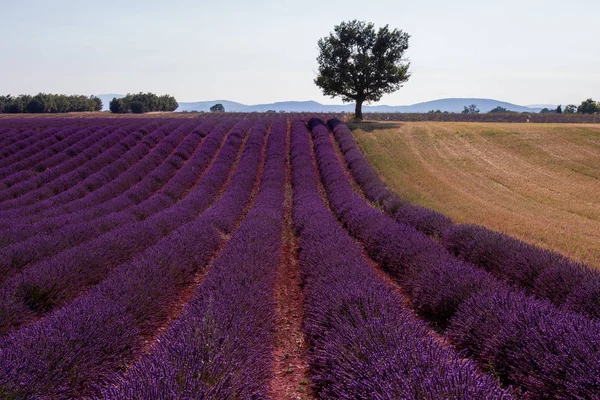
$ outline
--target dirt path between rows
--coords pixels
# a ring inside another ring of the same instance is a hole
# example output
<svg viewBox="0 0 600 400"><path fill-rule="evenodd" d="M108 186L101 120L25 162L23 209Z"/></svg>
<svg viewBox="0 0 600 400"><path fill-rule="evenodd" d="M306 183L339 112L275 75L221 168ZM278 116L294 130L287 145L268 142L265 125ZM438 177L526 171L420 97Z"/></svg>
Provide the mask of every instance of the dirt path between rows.
<svg viewBox="0 0 600 400"><path fill-rule="evenodd" d="M302 330L303 318L304 295L302 290L300 270L298 258L298 244L293 225L293 204L291 180L290 140L291 130L288 125L288 147L286 167L286 184L285 191L283 243L281 257L281 262L275 285L275 299L277 305L274 362L274 378L271 384L271 395L273 399L310 399L314 398L308 378L309 370L306 354L308 347Z"/></svg>
<svg viewBox="0 0 600 400"><path fill-rule="evenodd" d="M144 344L140 354L148 353L155 344L161 335L178 319L196 291L200 286L213 263L227 243L230 235L222 235L222 242L219 247L212 256L204 268L199 268L191 280L189 285L181 289L177 297L170 306L167 315L167 319L161 322L153 332L150 332L144 336ZM261 181L265 158L267 144L269 136L268 132L264 139L260 165L258 168L253 189L247 206L242 216L236 225L232 232L236 231L253 205L257 196ZM249 139L252 126L247 131L226 181L213 202L205 211L214 206L221 198L229 186L232 178L235 173L242 158L247 143ZM231 128L224 138L219 149L214 155L206 169L202 172L202 178L213 164L224 145L231 130Z"/></svg>

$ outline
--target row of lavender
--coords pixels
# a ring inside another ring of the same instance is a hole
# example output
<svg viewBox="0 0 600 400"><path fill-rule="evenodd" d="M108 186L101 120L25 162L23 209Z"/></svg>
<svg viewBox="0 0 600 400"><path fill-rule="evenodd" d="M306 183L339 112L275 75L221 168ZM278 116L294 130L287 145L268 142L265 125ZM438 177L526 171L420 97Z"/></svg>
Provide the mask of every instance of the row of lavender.
<svg viewBox="0 0 600 400"><path fill-rule="evenodd" d="M75 243L74 246L26 265L21 271L10 270L14 275L5 281L0 288L0 332L6 332L25 323L37 320L41 316L74 298L90 286L102 281L115 266L129 261L136 255L184 223L192 221L203 211L211 205L227 182L230 172L244 141L252 121L240 121L232 129L212 165L201 175L196 169L187 176L182 173L177 174L173 182L185 185L187 189L181 191L183 198L167 200L162 208L152 201L157 196L151 196L148 217L139 221L130 210L108 215L109 221L118 227L97 237L90 235L91 240L80 242L78 237L71 237L68 244ZM221 138L227 133L225 129L217 127L212 131ZM33 247L37 238L46 238L37 236L27 241ZM82 226L92 231L96 226L91 223ZM59 239L64 237L58 233L51 236ZM204 167L208 167L208 162L203 162ZM189 163L185 166L195 167Z"/></svg>
<svg viewBox="0 0 600 400"><path fill-rule="evenodd" d="M554 304L596 318L600 318L600 272L583 264L574 262L557 253L539 248L508 236L477 225L465 224L453 224L449 218L432 210L404 202L387 189L358 148L350 130L338 120L330 120L329 124L340 146L353 177L361 187L366 197L371 201L379 205L399 222L410 225L431 236L439 238L442 244L453 254L490 272L500 279L517 286L538 297L550 300Z"/></svg>
<svg viewBox="0 0 600 400"><path fill-rule="evenodd" d="M36 124L35 127L30 125L24 126L13 120L13 121L2 122L0 141L0 159L3 159L27 147L31 142L32 136L41 131L56 126L63 128L66 124L57 122L56 120L49 120L49 124Z"/></svg>
<svg viewBox="0 0 600 400"><path fill-rule="evenodd" d="M214 125L213 121L207 121L190 131L190 127L184 125L174 130L135 165L111 181L79 199L52 207L42 212L28 218L21 218L13 223L10 229L5 229L3 240L0 246L22 241L37 234L54 232L64 226L80 222L85 222L112 212L117 212L140 203L159 191L184 165L194 154L200 142L208 133Z"/></svg>
<svg viewBox="0 0 600 400"><path fill-rule="evenodd" d="M17 131L13 129L8 131L5 137L1 142L2 148L0 151L0 164L3 174L7 174L6 167L14 163L22 164L24 160L30 157L36 153L44 150L40 144L48 146L55 144L69 137L73 132L80 129L80 124L70 124L66 125L60 124L52 124L36 131L35 129L22 129ZM13 171L18 171L20 168L14 168Z"/></svg>
<svg viewBox="0 0 600 400"><path fill-rule="evenodd" d="M24 169L35 165L41 161L53 156L64 149L75 145L84 137L92 135L98 130L99 125L92 125L83 129L71 126L43 131L43 136L49 136L44 140L36 141L30 137L13 145L9 145L3 148L2 154L12 153L12 150L25 146L22 151L13 153L11 157L5 157L0 160L0 176L6 177L12 174L16 175L7 181L3 179L3 188L9 187L27 176L31 177L37 172L41 172L41 166L37 166L32 170L28 170L24 171Z"/></svg>
<svg viewBox="0 0 600 400"><path fill-rule="evenodd" d="M286 154L287 124L284 119L273 123L269 139L264 169L256 199L251 209L211 266L209 271L180 316L162 336L157 346L119 379L116 386L105 391L105 398L117 399L128 398L158 399L167 398L189 399L206 398L265 398L268 394L268 385L272 375L275 306L273 288L281 253ZM216 207L224 216L239 209L241 204L232 199Z"/></svg>
<svg viewBox="0 0 600 400"><path fill-rule="evenodd" d="M84 240L23 265L0 288L0 320L7 321L0 343L0 396L12 398L67 398L102 395L108 398L266 398L272 367L274 314L273 285L280 254L285 171L285 121L276 121L270 131L264 173L260 174L260 156L269 121L223 121L201 128L175 124L163 133L158 128L143 135L163 138L147 142L145 155L102 186L67 203L31 213L38 227L47 226L47 232L26 237L32 243L60 243L63 228L96 229L116 223L97 239ZM320 397L390 397L509 398L511 394L499 388L493 379L477 374L476 366L433 338L429 329L402 307L403 299L375 275L352 240L333 218L318 192L317 173L305 124L295 121L291 141L294 193L294 222L300 236L301 260L307 302L305 331L312 346L310 356L313 383ZM318 121L311 122L318 167L335 213L355 237L403 284L413 309L447 331L446 336L459 347L467 349L482 365L492 366L507 384L517 383L531 399L552 393L559 398L590 397L598 392L597 324L513 290L469 264L457 260L424 235L394 221L367 205L352 189L332 145L328 129ZM188 149L168 178L139 195L146 199L136 203L112 202L136 187L125 185L127 174L144 161L138 175L143 183L183 149ZM168 320L215 254L219 254L175 324ZM238 230L237 226L251 200L251 191L261 174L261 188L253 207ZM170 324L158 342L154 335ZM5 249L21 242L17 236ZM79 211L87 203L90 210Z"/></svg>
<svg viewBox="0 0 600 400"><path fill-rule="evenodd" d="M2 230L2 244L4 245L12 243L16 241L23 240L34 235L47 232L42 226L29 224L24 221L24 216L21 212L16 218L3 218L2 225L5 229ZM82 161L87 161L86 166L89 173L93 173L98 165L93 162L98 161L90 157L92 160L88 159L84 153L84 157L74 157L59 166L63 168L61 169L68 171L78 165L72 162L79 158ZM106 138L109 143L124 145L119 141L119 137L115 138L113 134ZM87 150L94 150L94 156L106 149L104 146L92 146L96 148ZM55 176L60 176L61 168L56 167L51 170L55 172ZM127 129L122 132L121 139L127 136ZM107 143L99 137L94 137L98 141ZM31 245L30 251L35 252L36 247ZM18 256L16 256L15 263L19 264ZM71 147L65 152L74 151ZM13 233L19 235L15 238ZM87 156L91 155L86 150ZM5 279L5 274L2 275Z"/></svg>
<svg viewBox="0 0 600 400"><path fill-rule="evenodd" d="M32 190L52 180L65 171L70 171L100 154L99 150L103 150L100 141L109 141L109 146L113 146L116 142L109 140L116 130L127 130L129 134L135 131L143 137L158 127L167 124L176 126L187 123L195 123L202 120L169 119L119 120L106 119L102 120L64 120L56 119L45 125L40 121L33 122L29 120L20 130L9 129L5 140L0 140L0 175L2 189L11 188L11 191L3 192L0 201L20 196L23 192ZM48 169L58 165L63 169L60 171ZM118 143L127 135L121 135L116 138ZM22 187L12 188L15 184L23 182ZM1 157L7 152L11 157ZM60 165L63 161L70 161L65 165ZM1 126L8 125L6 119ZM96 152L87 148L93 146ZM77 160L68 160L76 156ZM22 135L21 141L17 139Z"/></svg>
<svg viewBox="0 0 600 400"><path fill-rule="evenodd" d="M273 288L281 246L286 153L286 122L278 120L272 127L257 201L237 231L236 227L250 201L250 194L258 173L267 121L257 122L245 140L250 122L240 121L226 137L227 125L218 124L168 183L184 179L188 186L162 210L137 222L133 220L98 237L27 265L0 288L0 308L5 336L0 339L0 396L12 398L70 398L86 396L114 398L195 398L202 397L233 398L266 398L272 369L274 314ZM381 394L410 396L427 393L431 380L439 392L459 397L508 397L492 380L478 375L473 365L465 364L453 352L442 349L428 334L426 328L407 312L394 309L401 299L375 278L363 262L358 266L371 282L376 295L384 296L372 305L372 312L384 305L391 310L383 326L375 314L371 333L361 340L370 344L373 338L391 338L384 359L392 370L379 371L377 356L354 371L360 379L339 380L333 374L321 393L367 393L370 389L369 378L376 378ZM186 302L185 292L206 269L212 256L219 253L217 258L179 318L171 325L169 317L181 302ZM316 286L321 296L335 285L336 275L327 275L329 263L314 272L330 279L326 286ZM331 337L336 355L343 357L346 342ZM413 350L402 369L392 361L401 353ZM341 257L346 246L356 252L347 234L336 254ZM207 149L219 150L217 157L195 158ZM341 274L349 285L364 276ZM316 246L316 254L334 250L330 241L325 247ZM166 135L183 144L183 131ZM61 215L70 216L69 208L49 219L55 224ZM49 239L54 233L30 236L30 240ZM422 367L425 371L417 378L407 371ZM309 159L313 182L317 178L313 159ZM300 135L309 140L305 125L300 122ZM155 334L167 325L166 332L156 341ZM312 307L317 310L322 298L316 296ZM96 191L83 195L82 200L92 199ZM102 219L89 217L90 227ZM243 153L236 168L234 162L243 147ZM186 167L204 165L184 174ZM310 261L307 257L304 270L310 272ZM39 223L50 225L47 218L40 217ZM335 221L329 213L328 220L335 227ZM228 236L234 234L219 254ZM404 379L393 385L396 376ZM161 189L148 198L156 198ZM360 329L353 334L362 337ZM372 348L375 356L380 348Z"/></svg>
<svg viewBox="0 0 600 400"><path fill-rule="evenodd" d="M5 271L9 268L17 271L23 266L117 228L148 217L180 199L188 188L194 183L194 179L186 179L185 174L180 174L174 179L176 173L202 171L218 148L228 126L221 126L213 131L205 140L198 152L194 152L199 142L211 125L202 124L194 130L198 135L189 135L167 160L163 157L173 150L174 142L179 141L185 132L177 128L149 154L136 165L106 185L77 200L50 209L52 217L49 216L37 223L26 223L14 220L11 227L3 230L3 242L5 246L0 257L0 271ZM166 201L157 201L164 197Z"/></svg>
<svg viewBox="0 0 600 400"><path fill-rule="evenodd" d="M11 226L3 231L3 244L8 246L3 249L0 271L6 268L8 263L12 264L12 269L17 269L24 265L32 263L43 257L75 245L77 241L82 242L98 236L108 230L115 227L117 222L125 222L128 218L112 219L112 223L107 223L106 218L103 223L98 220L85 225L86 219L77 224L77 214L72 213L67 215L50 220L46 219L39 223L26 223L23 218L4 221ZM86 187L89 192L77 201L66 202L64 207L57 206L50 209L56 213L61 209L68 207L73 210L86 210L88 215L92 212L98 216L97 204L108 206L107 201L126 188L131 186L146 174L155 170L164 160L164 156L169 154L187 133L183 125L166 136L159 130L156 138L152 138L152 142L160 141L151 152L140 158L127 157L131 153L135 153L134 148L119 159L118 165L127 165L131 163L132 167L120 174L113 180L101 185L95 190L96 186L81 185ZM103 175L105 179L109 179L110 174L104 173L105 168L90 176ZM109 206L104 208L113 212L119 211ZM146 148L147 143L140 143L141 148ZM141 189L141 185L137 185L135 189Z"/></svg>
<svg viewBox="0 0 600 400"><path fill-rule="evenodd" d="M254 126L244 146L244 152L227 189L215 204L191 222L185 223L173 213L179 227L154 245L149 247L132 262L119 265L101 283L42 320L27 327L14 331L0 342L1 369L7 373L0 380L0 391L4 396L70 398L99 392L100 388L116 378L116 374L139 353L145 339L164 323L183 288L189 286L198 272L205 268L210 258L222 244L227 234L231 233L249 201L259 167L268 120ZM234 129L205 178L198 185L205 181L213 182L231 167L231 157L236 158L235 144L241 144L241 132ZM217 187L211 194L196 190L190 194L191 203L206 202L205 198L217 193ZM284 157L274 144L269 152L271 159ZM278 137L282 137L285 146L285 128L279 123ZM188 209L182 209L182 214L195 215ZM276 169L272 164L268 170Z"/></svg>
<svg viewBox="0 0 600 400"><path fill-rule="evenodd" d="M35 176L41 170L44 168L45 159L38 156L47 156L46 150L55 148L52 146L48 146L48 139L57 144L59 148L66 139L68 144L71 140L71 136L75 135L75 140L84 140L86 132L89 136L100 130L99 134L105 136L109 136L116 128L135 125L131 123L127 124L101 124L89 123L82 126L78 124L72 124L58 125L43 129L39 133L35 134L33 130L25 130L21 133L25 135L23 139L16 142L3 148L3 154L9 154L11 155L0 159L0 177L3 181L3 185L9 185L24 179ZM63 151L68 158L87 149L85 146L80 146L77 141ZM15 175L10 181L6 182L4 180L11 175Z"/></svg>
<svg viewBox="0 0 600 400"><path fill-rule="evenodd" d="M320 121L314 119L311 123L319 168L334 211L350 232L364 244L367 252L383 266L399 283L408 296L412 307L417 313L443 331L448 339L460 349L464 349L486 369L494 372L507 384L513 384L521 388L526 398L594 398L600 391L600 324L592 319L565 309L558 308L548 301L530 296L518 288L511 287L488 272L454 256L432 239L410 225L397 222L369 205L353 190L331 142L329 129ZM400 215L406 206L370 178L375 173L360 168L356 151L350 147L346 128L334 121L332 125L357 181L362 185L368 198L379 203L388 211L397 210L395 215ZM415 217L412 221L428 220L428 215Z"/></svg>
<svg viewBox="0 0 600 400"><path fill-rule="evenodd" d="M30 165L26 172L45 170L2 193L5 201L0 201L0 214L5 218L2 227L11 226L15 221L31 223L47 217L56 215L67 208L71 211L84 207L90 207L89 199L78 203L73 201L95 192L91 198L97 203L113 197L121 191L142 179L149 168L165 153L177 134L181 135L182 131L191 129L189 120L177 119L165 124L163 120L152 121L140 126L140 122L129 124L126 120L118 130L107 136L105 130L87 137L85 141L65 149L49 159L45 158L42 165ZM215 121L207 120L192 132L204 136L206 132ZM168 161L176 167L183 161L171 157ZM46 170L50 166L66 158L71 158L56 167ZM160 137L169 132L166 142ZM95 142L93 148L85 147ZM152 157L145 156L152 150ZM161 180L162 176L155 176L156 180ZM104 197L100 199L99 188ZM126 128L133 124L132 130ZM80 132L84 137L87 132ZM70 206L63 206L68 201ZM116 177L120 178L115 181L111 180ZM176 128L179 132L171 132ZM179 156L179 149L175 156ZM142 161L139 166L137 160Z"/></svg>
<svg viewBox="0 0 600 400"><path fill-rule="evenodd" d="M425 398L486 399L511 398L510 394L500 389L493 379L480 375L473 363L462 360L456 352L439 344L429 333L427 328L402 306L402 298L379 278L363 257L361 251L350 237L339 225L325 204L317 186L317 174L305 124L300 121L293 123L291 157L293 170L292 181L294 188L294 225L299 234L300 260L306 297L304 330L311 347L309 357L315 391L319 398Z"/></svg>
<svg viewBox="0 0 600 400"><path fill-rule="evenodd" d="M34 177L16 187L11 187L7 192L7 196L14 197L7 199L1 203L2 208L0 215L7 217L38 213L43 210L81 197L97 189L107 182L134 165L165 137L165 132L168 132L179 123L175 121L160 128L153 122L138 127L134 132L127 130L127 125L106 138L114 138L109 148L100 147L91 161L89 156L78 156L79 160L83 161L83 165L78 165L74 168L72 160L68 165L64 164L57 170L48 171L43 175ZM17 190L21 193L11 193L12 189Z"/></svg>

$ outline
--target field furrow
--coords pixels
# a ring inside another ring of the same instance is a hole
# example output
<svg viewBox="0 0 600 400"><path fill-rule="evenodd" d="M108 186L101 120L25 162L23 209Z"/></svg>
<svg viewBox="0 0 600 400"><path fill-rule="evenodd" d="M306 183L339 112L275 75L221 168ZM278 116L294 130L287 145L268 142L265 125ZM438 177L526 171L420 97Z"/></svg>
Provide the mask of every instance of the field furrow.
<svg viewBox="0 0 600 400"><path fill-rule="evenodd" d="M296 130L292 150L292 159L294 170L294 200L295 224L300 240L300 259L306 296L305 329L310 345L311 378L318 398L461 398L466 399L489 398L511 398L510 394L502 390L492 378L480 374L473 363L463 360L450 348L441 346L429 333L427 327L402 306L403 301L371 268L352 239L338 223L328 208L318 188L318 179L307 129L302 121L294 125Z"/></svg>
<svg viewBox="0 0 600 400"><path fill-rule="evenodd" d="M286 124L275 122L271 132L260 188L253 206L239 227L210 267L209 271L178 319L161 337L155 347L125 374L117 387L106 390L104 398L130 398L159 399L165 397L185 399L206 398L262 398L266 396L272 372L275 315L274 288L277 271L281 256L286 154Z"/></svg>
<svg viewBox="0 0 600 400"><path fill-rule="evenodd" d="M327 127L319 120L311 120L312 130L319 169L333 209L350 232L363 243L369 255L383 265L387 272L403 286L415 311L443 332L458 348L467 350L471 356L479 362L480 367L496 374L506 385L513 384L521 389L525 398L539 398L546 393L553 393L554 398L592 397L599 387L598 372L600 357L600 324L578 314L557 308L548 302L536 299L495 279L492 275L454 257L432 239L408 225L399 224L367 203L354 192L343 169L336 156Z"/></svg>
<svg viewBox="0 0 600 400"><path fill-rule="evenodd" d="M0 399L434 399L594 399L600 395L600 272L552 251L478 225L458 224L446 215L413 203L415 198L390 190L360 149L351 130L333 115L297 114L254 114L212 112L106 118L54 117L0 118ZM445 135L426 123L405 138L427 171L412 170L411 185L420 185L425 174L436 173L443 184L456 179L469 180L459 188L480 204L490 195L481 192L493 177L496 206L514 196L541 198L535 204L594 218L594 193L576 196L595 176L596 136L550 137L543 143L533 139L545 137L538 128L506 138L494 125L471 138L468 123L438 126L448 131L460 125L456 140L437 142ZM557 177L574 180L573 185L555 191L576 202L572 207L555 205L550 159L558 160ZM362 123L360 127L386 132L387 123ZM471 174L460 166L460 157L474 158ZM380 151L386 160L397 146L391 142ZM445 171L435 160L442 157Z"/></svg>
<svg viewBox="0 0 600 400"><path fill-rule="evenodd" d="M142 355L144 350L152 346L158 333L170 320L175 319L180 303L186 301L187 293L201 282L210 260L219 250L246 209L259 174L267 125L259 123L253 127L231 179L219 200L193 221L182 225L145 251L132 262L120 266L109 274L107 279L64 307L38 323L11 334L0 347L7 348L2 368L8 372L4 384L8 391L23 396L50 396L54 398L68 398L100 394L101 388L113 381L117 373ZM49 346L43 341L43 337L53 337L53 344ZM72 337L78 337L78 346L73 346ZM235 212L230 212L232 204L237 207Z"/></svg>
<svg viewBox="0 0 600 400"><path fill-rule="evenodd" d="M491 273L496 277L542 299L547 299L556 305L596 318L600 317L600 273L597 269L573 261L555 252L540 248L482 226L470 224L453 224L449 218L432 210L403 201L386 187L359 150L349 129L337 120L331 120L330 125L344 156L349 169L369 200L380 206L400 223L407 224L436 239L451 253L476 266Z"/></svg>
<svg viewBox="0 0 600 400"><path fill-rule="evenodd" d="M241 121L231 131L217 157L200 178L198 185L181 201L145 219L116 229L89 242L84 243L62 252L50 258L28 266L18 274L6 280L0 288L0 333L5 333L14 328L37 319L49 311L61 305L80 294L90 286L101 282L113 268L130 260L136 255L182 224L192 220L213 203L228 180L232 168L238 157L250 126L247 121Z"/></svg>
<svg viewBox="0 0 600 400"><path fill-rule="evenodd" d="M114 163L123 155L143 139L145 131L143 127L135 133L124 129L118 130L106 139L112 139L109 143L109 149L101 147L98 153L94 152L90 160L87 152L78 159L85 162L74 170L70 170L65 174L50 174L52 181L41 186L17 198L8 200L1 203L2 208L0 215L6 218L15 218L35 213L61 203L63 199L68 200L69 196L75 196L79 193L84 193L84 186L72 188L89 176L95 174ZM145 126L151 128L155 123L150 123Z"/></svg>
<svg viewBox="0 0 600 400"><path fill-rule="evenodd" d="M307 352L308 348L302 328L304 319L304 294L302 290L302 282L298 257L299 248L293 222L293 195L291 161L291 153L292 129L288 127L286 167L286 177L284 207L284 225L281 252L282 256L275 285L276 317L276 327L274 356L274 376L270 386L270 397L278 399L309 399L314 398L309 382L309 368L307 358Z"/></svg>

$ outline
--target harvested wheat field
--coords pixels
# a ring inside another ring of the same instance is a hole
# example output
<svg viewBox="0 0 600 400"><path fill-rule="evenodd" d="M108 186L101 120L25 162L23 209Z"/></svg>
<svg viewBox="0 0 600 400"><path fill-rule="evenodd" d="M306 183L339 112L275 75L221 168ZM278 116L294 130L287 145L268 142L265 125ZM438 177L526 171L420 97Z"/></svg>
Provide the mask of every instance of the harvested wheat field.
<svg viewBox="0 0 600 400"><path fill-rule="evenodd" d="M519 238L527 242L558 251L572 258L600 268L600 125L453 123L444 122L388 123L366 122L351 126L361 149L388 186L402 197L445 214L458 223L475 223Z"/></svg>

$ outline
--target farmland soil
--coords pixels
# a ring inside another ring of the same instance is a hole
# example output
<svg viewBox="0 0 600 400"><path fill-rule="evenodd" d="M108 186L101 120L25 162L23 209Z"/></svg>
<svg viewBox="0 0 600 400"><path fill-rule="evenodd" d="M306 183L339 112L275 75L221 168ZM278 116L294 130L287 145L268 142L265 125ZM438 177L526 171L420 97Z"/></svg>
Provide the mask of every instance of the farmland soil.
<svg viewBox="0 0 600 400"><path fill-rule="evenodd" d="M163 321L157 330L146 337L144 341L144 347L142 353L146 353L155 344L158 337L170 327L173 323L181 314L185 306L191 299L194 293L203 281L213 262L218 256L235 230L236 231L247 214L252 207L257 196L260 185L264 164L268 134L264 141L260 164L258 169L255 183L251 195L250 200L244 212L242 217L237 223L231 234L222 234L223 241L213 255L205 268L200 268L193 278L190 285L181 290L179 295L170 308L167 320ZM244 139L226 182L221 189L213 205L220 199L229 186L231 179L237 168L242 157L249 135L247 135ZM208 171L216 159L220 149L218 150L213 157L210 163L204 171ZM227 134L221 144L221 149L226 140Z"/></svg>
<svg viewBox="0 0 600 400"><path fill-rule="evenodd" d="M271 396L275 399L310 399L314 397L309 384L308 375L309 368L306 357L307 345L302 329L304 297L302 289L298 257L298 246L297 239L294 229L292 211L293 207L289 151L290 139L290 132L288 128L288 154L286 166L286 188L284 208L284 226L281 262L275 285L276 315L276 340L274 356L274 378L271 384Z"/></svg>

